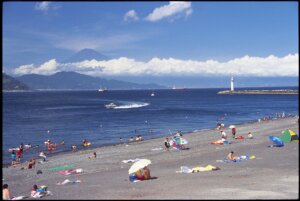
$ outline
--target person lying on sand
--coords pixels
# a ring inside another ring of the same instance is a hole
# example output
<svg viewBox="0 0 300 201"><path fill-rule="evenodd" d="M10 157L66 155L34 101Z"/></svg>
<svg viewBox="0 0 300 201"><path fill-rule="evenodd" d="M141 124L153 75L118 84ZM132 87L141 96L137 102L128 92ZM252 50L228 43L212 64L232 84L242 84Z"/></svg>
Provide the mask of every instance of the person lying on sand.
<svg viewBox="0 0 300 201"><path fill-rule="evenodd" d="M49 191L47 191L47 187L46 186L42 186L39 188L38 189L37 185L34 185L31 191L31 197L36 198L40 198L47 195L49 195L52 193Z"/></svg>
<svg viewBox="0 0 300 201"><path fill-rule="evenodd" d="M89 159L96 158L96 152L95 152L90 156L88 157Z"/></svg>
<svg viewBox="0 0 300 201"><path fill-rule="evenodd" d="M34 168L36 163L36 160L37 159L33 158L29 160L27 164L26 169L30 169ZM21 167L21 169L25 169L25 167Z"/></svg>

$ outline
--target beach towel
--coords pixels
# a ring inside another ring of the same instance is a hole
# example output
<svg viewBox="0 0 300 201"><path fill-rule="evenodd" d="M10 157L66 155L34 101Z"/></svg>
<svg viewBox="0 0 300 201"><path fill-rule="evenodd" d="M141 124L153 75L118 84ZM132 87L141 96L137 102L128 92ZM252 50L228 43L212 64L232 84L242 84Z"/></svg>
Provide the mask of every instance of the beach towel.
<svg viewBox="0 0 300 201"><path fill-rule="evenodd" d="M237 160L229 160L225 158L226 159L220 160L216 160L216 162L218 162L230 163L234 162L233 163L238 162L239 162L250 159L255 159L256 157L255 155L251 155L250 157L247 155L242 155L240 156L239 156Z"/></svg>
<svg viewBox="0 0 300 201"><path fill-rule="evenodd" d="M17 196L15 197L14 197L10 200L20 200L28 198L28 196Z"/></svg>
<svg viewBox="0 0 300 201"><path fill-rule="evenodd" d="M221 140L216 141L210 143L212 144L223 145L225 143Z"/></svg>
<svg viewBox="0 0 300 201"><path fill-rule="evenodd" d="M159 147L161 148L154 148L150 150L154 151L163 150L163 148Z"/></svg>
<svg viewBox="0 0 300 201"><path fill-rule="evenodd" d="M243 161L239 159L237 160L232 160L225 159L221 160L216 160L216 162L230 163L233 163L239 162Z"/></svg>
<svg viewBox="0 0 300 201"><path fill-rule="evenodd" d="M197 166L197 167L192 168L193 172L210 171L217 170L221 170L219 169L221 168L210 165L207 165L206 167Z"/></svg>
<svg viewBox="0 0 300 201"><path fill-rule="evenodd" d="M67 176L67 175L78 174L82 173L83 171L83 170L79 168L80 169L74 169L76 170L71 169L63 170L58 172L59 174Z"/></svg>
<svg viewBox="0 0 300 201"><path fill-rule="evenodd" d="M66 169L70 169L74 167L74 165L72 164L70 165L57 166L50 168L48 168L48 170L53 171L57 171Z"/></svg>
<svg viewBox="0 0 300 201"><path fill-rule="evenodd" d="M176 173L192 173L193 171L193 170L186 166L181 166L180 169L180 171L176 171Z"/></svg>
<svg viewBox="0 0 300 201"><path fill-rule="evenodd" d="M72 181L68 179L66 179L62 182L59 182L55 185L59 185L72 184L81 183L81 180Z"/></svg>
<svg viewBox="0 0 300 201"><path fill-rule="evenodd" d="M221 168L210 165L205 166L207 167L196 166L198 167L193 167L192 169L186 166L181 166L181 170L180 171L176 171L176 173L192 173L205 171L220 170L220 169Z"/></svg>
<svg viewBox="0 0 300 201"><path fill-rule="evenodd" d="M135 159L131 159L121 161L124 163L130 163L135 162L141 159L137 158Z"/></svg>

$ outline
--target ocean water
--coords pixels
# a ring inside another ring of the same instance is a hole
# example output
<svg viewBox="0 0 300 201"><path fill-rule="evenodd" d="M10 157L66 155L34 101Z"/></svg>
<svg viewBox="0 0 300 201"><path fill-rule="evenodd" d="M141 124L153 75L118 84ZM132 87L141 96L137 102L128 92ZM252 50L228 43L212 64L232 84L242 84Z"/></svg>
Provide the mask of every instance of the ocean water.
<svg viewBox="0 0 300 201"><path fill-rule="evenodd" d="M184 133L192 131L214 128L218 122L223 122L225 126L253 121L266 116L274 117L276 113L283 112L287 115L298 115L299 105L298 95L218 95L217 92L224 89L188 89L184 90L118 90L103 93L96 91L48 91L26 92L3 92L3 120L2 145L3 163L10 163L10 154L7 150L12 147L18 147L21 143L35 145L39 145L39 147L24 152L24 160L37 156L39 151L45 150L44 142L49 139L57 144L64 139L66 145L58 147L54 154L71 150L71 145L75 144L80 148L81 141L85 138L91 142L94 147L120 143L120 136L125 143L132 136L141 135L145 139L167 136L179 130ZM108 109L104 106L112 102L119 106L114 109ZM153 91L156 96L150 96Z"/></svg>

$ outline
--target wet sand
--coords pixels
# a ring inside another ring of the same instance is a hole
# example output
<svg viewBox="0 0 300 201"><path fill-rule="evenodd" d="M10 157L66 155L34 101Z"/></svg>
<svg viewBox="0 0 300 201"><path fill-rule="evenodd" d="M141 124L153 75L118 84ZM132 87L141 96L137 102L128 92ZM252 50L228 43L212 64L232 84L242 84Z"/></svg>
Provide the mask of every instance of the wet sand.
<svg viewBox="0 0 300 201"><path fill-rule="evenodd" d="M213 145L209 143L220 139L220 132L216 130L207 130L183 135L189 142L189 150L151 150L157 148L164 148L164 138L152 139L134 143L128 145L122 144L71 153L66 153L47 158L48 162L42 164L38 163L34 169L22 170L18 167L2 168L4 183L8 183L12 196L30 195L31 188L34 184L41 185L46 185L53 195L41 199L176 199L299 199L299 142L285 143L285 147L267 147L272 144L268 139L268 135L279 136L283 130L292 129L299 135L299 125L294 117L265 122L237 125L237 134L246 137L249 130L253 133L254 139L237 140L231 138L231 131L227 126L223 129L233 143L228 145ZM128 170L133 163L125 163L121 161L136 158L147 158L153 162L149 166L153 179L134 183L128 180ZM72 164L76 168L82 168L84 172L76 175L64 176L48 169L53 167ZM220 163L215 160L224 159L232 149L237 155L255 155L257 159L247 160L237 163ZM217 166L221 170L186 174L182 173L175 173L183 166L193 167L207 165ZM80 179L81 183L59 186L55 184L66 179L75 180ZM96 159L87 159L94 151L98 154ZM36 174L37 170L41 170L44 174Z"/></svg>

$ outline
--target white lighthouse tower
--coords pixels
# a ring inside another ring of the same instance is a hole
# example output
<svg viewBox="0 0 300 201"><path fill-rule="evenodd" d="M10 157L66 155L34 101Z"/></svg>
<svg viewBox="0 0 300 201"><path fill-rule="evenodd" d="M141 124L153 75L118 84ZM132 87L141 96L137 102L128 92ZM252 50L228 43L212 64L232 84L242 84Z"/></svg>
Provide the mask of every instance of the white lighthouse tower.
<svg viewBox="0 0 300 201"><path fill-rule="evenodd" d="M234 79L232 75L231 78L231 91L234 91Z"/></svg>

